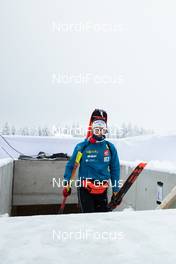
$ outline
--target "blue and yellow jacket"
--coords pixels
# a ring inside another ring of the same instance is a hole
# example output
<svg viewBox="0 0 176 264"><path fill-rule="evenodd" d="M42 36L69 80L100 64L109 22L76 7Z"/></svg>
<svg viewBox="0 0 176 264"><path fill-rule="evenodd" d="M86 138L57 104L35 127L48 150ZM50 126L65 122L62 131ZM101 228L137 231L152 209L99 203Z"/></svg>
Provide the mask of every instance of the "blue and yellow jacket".
<svg viewBox="0 0 176 264"><path fill-rule="evenodd" d="M118 192L119 188L118 183L120 175L120 166L117 151L114 145L110 142L106 140L101 141L94 144L89 143L86 138L83 142L77 144L69 161L67 162L64 177L65 180L69 181L71 177L72 171L74 167L76 158L78 151L83 151L82 159L81 160L78 174L78 178L85 179L92 179L101 181L103 180L107 180L111 179L112 187L113 192Z"/></svg>

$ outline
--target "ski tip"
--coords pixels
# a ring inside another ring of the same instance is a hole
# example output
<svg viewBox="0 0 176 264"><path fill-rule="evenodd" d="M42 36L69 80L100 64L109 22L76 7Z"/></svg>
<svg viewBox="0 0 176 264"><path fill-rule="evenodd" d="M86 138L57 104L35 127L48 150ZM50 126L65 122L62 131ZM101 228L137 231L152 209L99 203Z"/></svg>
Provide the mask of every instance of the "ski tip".
<svg viewBox="0 0 176 264"><path fill-rule="evenodd" d="M147 165L147 162L142 162L138 165L143 168Z"/></svg>

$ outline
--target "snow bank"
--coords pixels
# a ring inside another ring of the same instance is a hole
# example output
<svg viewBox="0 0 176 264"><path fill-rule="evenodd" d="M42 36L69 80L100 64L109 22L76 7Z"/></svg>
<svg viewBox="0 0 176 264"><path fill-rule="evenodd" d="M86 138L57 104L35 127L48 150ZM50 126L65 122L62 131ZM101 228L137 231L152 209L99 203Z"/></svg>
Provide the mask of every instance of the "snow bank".
<svg viewBox="0 0 176 264"><path fill-rule="evenodd" d="M164 171L172 173L176 173L176 155L175 151L176 147L176 134L160 135L152 135L142 136L120 139L107 139L116 145L121 163L124 163L128 161L128 165L133 167L140 161L146 161L149 163L147 167L149 169ZM66 154L71 155L76 144L84 140L83 138L72 138L50 137L43 137L21 136L6 136L5 139L18 151L24 154L29 155L37 155L39 151L43 151L49 154L61 152L68 153ZM0 158L8 157L8 152L13 158L18 158L19 153L14 150L0 137ZM5 148L6 152L3 150Z"/></svg>
<svg viewBox="0 0 176 264"><path fill-rule="evenodd" d="M13 160L9 158L2 158L4 159L0 159L0 167L7 165L9 163L13 162Z"/></svg>
<svg viewBox="0 0 176 264"><path fill-rule="evenodd" d="M65 263L63 264L82 263L86 264L95 263L103 263L110 264L115 263L126 264L149 263L172 264L176 262L175 242L176 224L176 210L159 210L155 211L142 211L134 212L130 211L105 213L60 215L46 216L20 217L12 218L4 217L0 218L0 248L1 264L17 263L24 264L48 264L52 264Z"/></svg>
<svg viewBox="0 0 176 264"><path fill-rule="evenodd" d="M153 161L172 161L176 164L176 155L175 151L176 147L176 134L172 135L168 134L170 135L159 135L141 136L116 140L112 140L113 142L116 146L118 150L119 154L121 160L132 161L138 160Z"/></svg>
<svg viewBox="0 0 176 264"><path fill-rule="evenodd" d="M169 173L174 174L176 173L176 162L172 161L165 161L153 160L149 161L143 160L128 161L125 161L121 160L121 165L127 166L133 168L137 166L140 162L147 162L147 167L146 165L145 169L150 170Z"/></svg>
<svg viewBox="0 0 176 264"><path fill-rule="evenodd" d="M19 157L20 153L26 155L37 155L40 151L44 151L45 153L50 154L61 152L67 153L71 155L75 145L84 139L74 138L50 137L28 136L5 136L5 138L8 142L13 148L11 148L0 136L0 158L4 158L9 157L10 154L15 160Z"/></svg>

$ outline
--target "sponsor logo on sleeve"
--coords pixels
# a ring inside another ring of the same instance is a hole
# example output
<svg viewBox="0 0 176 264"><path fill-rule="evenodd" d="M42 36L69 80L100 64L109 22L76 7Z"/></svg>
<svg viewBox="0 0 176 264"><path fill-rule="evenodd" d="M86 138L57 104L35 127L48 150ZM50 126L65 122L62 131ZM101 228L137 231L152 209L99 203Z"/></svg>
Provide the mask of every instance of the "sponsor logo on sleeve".
<svg viewBox="0 0 176 264"><path fill-rule="evenodd" d="M104 157L110 156L109 155L109 150L107 148L104 152Z"/></svg>

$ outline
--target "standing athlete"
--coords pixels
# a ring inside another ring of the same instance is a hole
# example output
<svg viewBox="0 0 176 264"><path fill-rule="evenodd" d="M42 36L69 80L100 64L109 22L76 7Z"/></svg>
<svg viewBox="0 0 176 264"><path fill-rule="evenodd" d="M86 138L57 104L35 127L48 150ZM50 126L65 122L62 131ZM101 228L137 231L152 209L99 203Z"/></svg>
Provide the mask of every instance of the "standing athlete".
<svg viewBox="0 0 176 264"><path fill-rule="evenodd" d="M108 211L107 207L108 203L107 190L111 181L112 187L112 192L111 203L112 203L119 190L119 186L120 168L119 160L116 148L113 144L106 140L107 126L107 113L103 110L95 109L91 117L90 121L88 134L86 139L82 143L77 144L69 161L67 162L65 170L64 179L68 184L72 178L72 174L76 164L78 165L77 159L80 154L78 178L81 184L78 188L77 186L78 200L80 208L83 213L96 212L104 212ZM65 197L71 194L71 185L67 184L63 190L63 194Z"/></svg>

